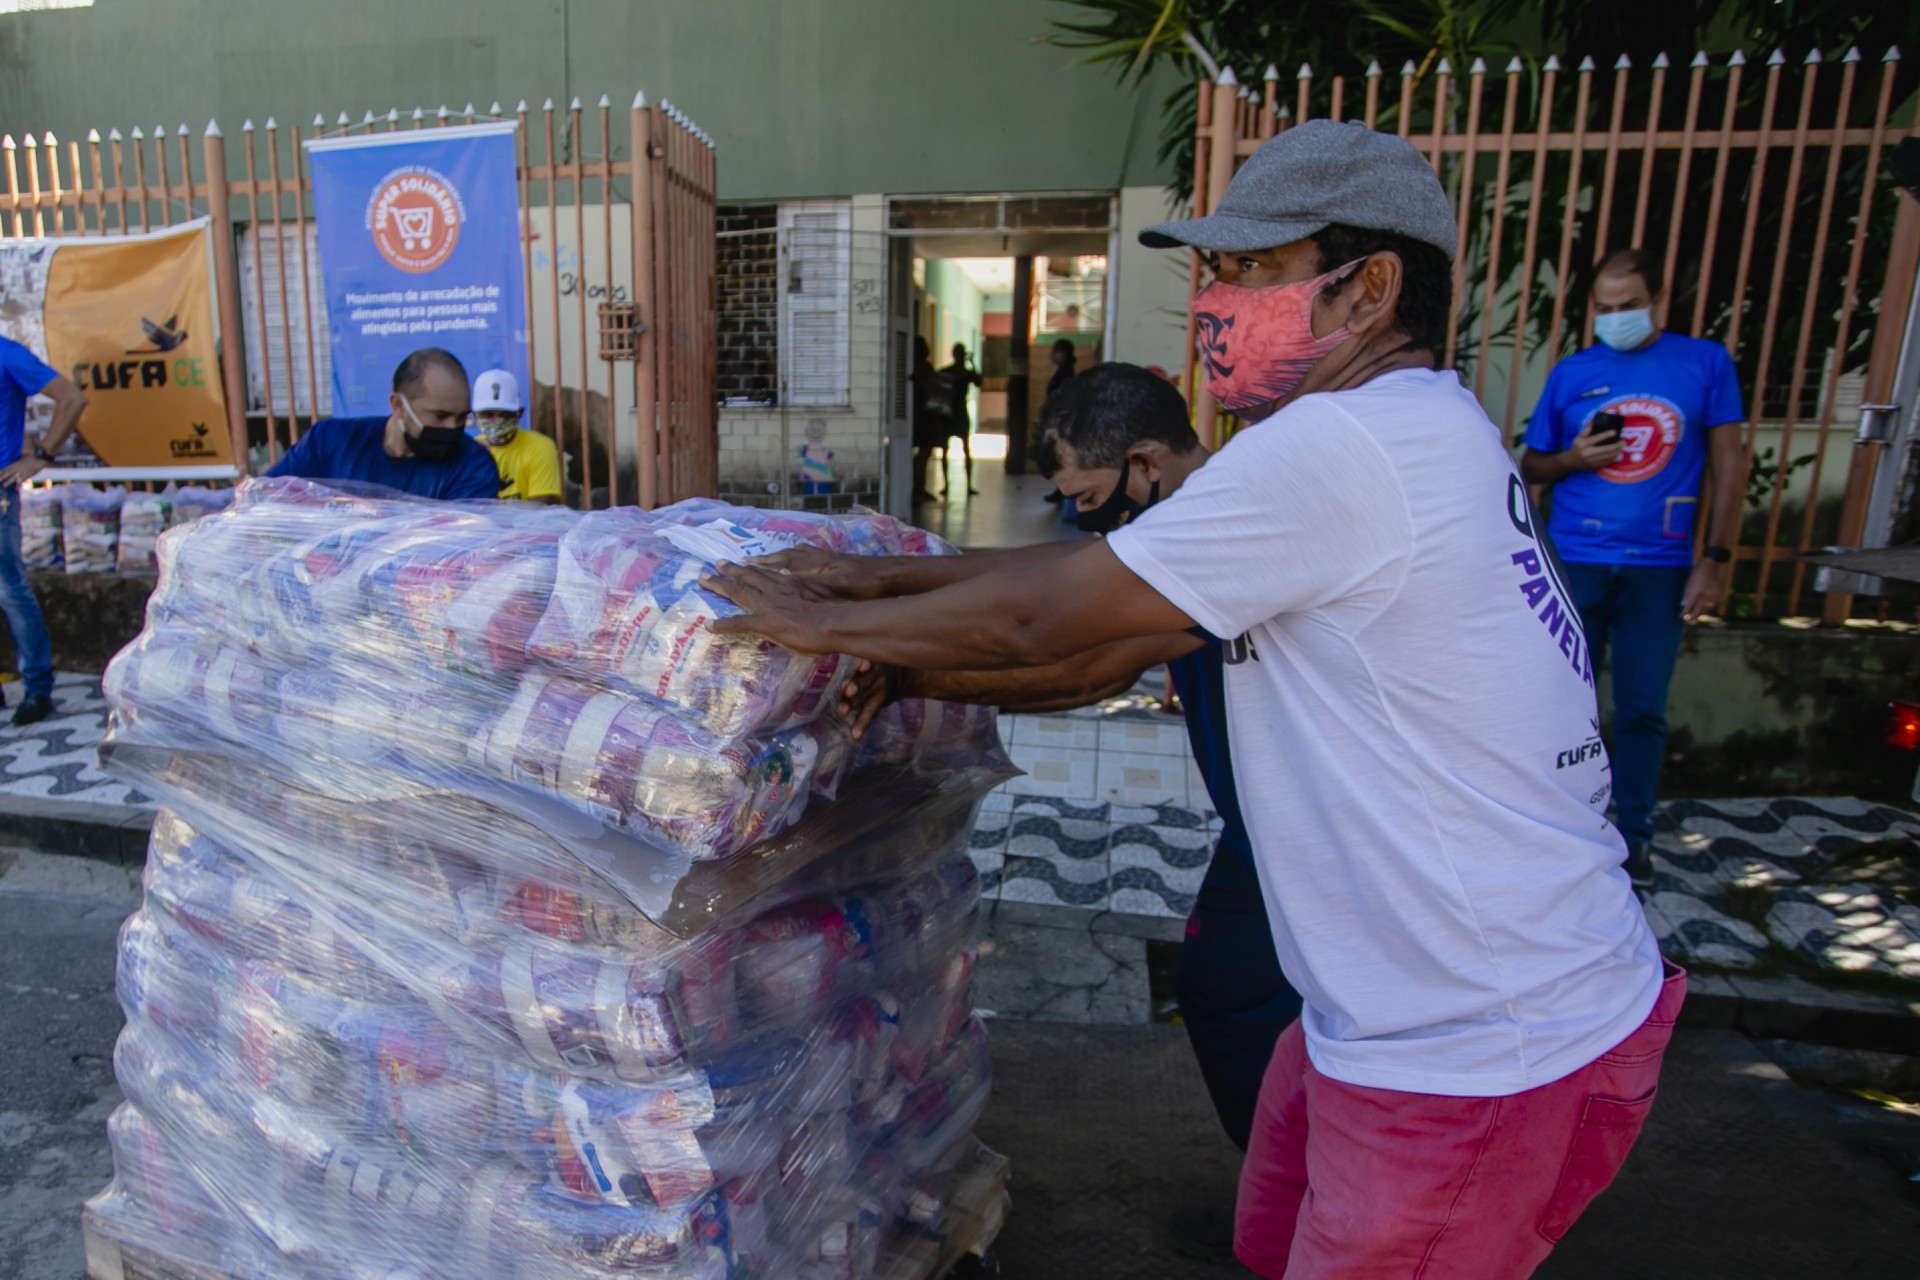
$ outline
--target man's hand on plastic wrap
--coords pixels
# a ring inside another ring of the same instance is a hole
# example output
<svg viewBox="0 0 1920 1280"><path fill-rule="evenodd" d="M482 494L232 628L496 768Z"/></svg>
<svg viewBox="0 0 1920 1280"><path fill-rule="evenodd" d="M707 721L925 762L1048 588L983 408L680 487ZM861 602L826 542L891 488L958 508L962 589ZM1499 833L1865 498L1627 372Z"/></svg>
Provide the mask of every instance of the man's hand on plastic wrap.
<svg viewBox="0 0 1920 1280"><path fill-rule="evenodd" d="M854 601L875 599L890 594L880 562L883 558L841 554L810 546L801 546L753 559L750 566L793 577L796 582L815 588L820 593L816 598Z"/></svg>
<svg viewBox="0 0 1920 1280"><path fill-rule="evenodd" d="M853 739L860 740L880 710L900 696L900 689L905 673L898 667L861 660L841 688L837 711Z"/></svg>

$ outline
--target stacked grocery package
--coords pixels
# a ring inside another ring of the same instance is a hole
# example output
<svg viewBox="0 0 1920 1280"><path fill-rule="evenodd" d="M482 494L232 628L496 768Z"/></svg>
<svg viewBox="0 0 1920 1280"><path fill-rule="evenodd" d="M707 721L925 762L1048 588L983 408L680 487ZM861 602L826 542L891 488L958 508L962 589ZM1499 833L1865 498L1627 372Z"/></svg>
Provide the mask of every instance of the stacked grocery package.
<svg viewBox="0 0 1920 1280"><path fill-rule="evenodd" d="M706 502L582 515L538 506L424 504L281 480L249 483L229 511L163 535L147 629L109 668L108 766L160 799L142 906L122 931L119 986L128 1021L115 1055L126 1102L110 1123L117 1178L90 1206L89 1229L115 1245L222 1276L350 1280L858 1278L915 1275L982 1227L952 1202L956 1179L994 1159L969 1137L989 1087L984 1035L968 1001L979 885L966 846L980 796L1008 772L989 714L945 704L898 703L855 745L833 711L850 664L706 630L729 606L697 586L710 564L797 543L856 553L942 553L927 536L884 518L755 513Z"/></svg>

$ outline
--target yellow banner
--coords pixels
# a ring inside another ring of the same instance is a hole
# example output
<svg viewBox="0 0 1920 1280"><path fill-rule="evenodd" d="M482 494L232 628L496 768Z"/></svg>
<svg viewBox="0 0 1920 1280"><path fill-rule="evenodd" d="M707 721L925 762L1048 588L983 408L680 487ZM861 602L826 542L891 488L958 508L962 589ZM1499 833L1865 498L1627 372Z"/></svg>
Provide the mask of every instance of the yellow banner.
<svg viewBox="0 0 1920 1280"><path fill-rule="evenodd" d="M44 344L47 363L72 381L89 399L78 429L99 460L109 467L205 466L232 462L212 312L207 225L203 222L187 229L139 237L44 241L52 251L44 286Z"/></svg>

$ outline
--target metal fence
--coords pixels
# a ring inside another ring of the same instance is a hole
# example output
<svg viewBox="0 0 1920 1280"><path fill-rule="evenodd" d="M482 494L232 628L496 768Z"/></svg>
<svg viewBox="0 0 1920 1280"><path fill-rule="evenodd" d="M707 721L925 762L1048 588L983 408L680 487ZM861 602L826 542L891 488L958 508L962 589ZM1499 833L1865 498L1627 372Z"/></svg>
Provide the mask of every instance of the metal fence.
<svg viewBox="0 0 1920 1280"><path fill-rule="evenodd" d="M479 121L516 119L529 345L534 373L528 424L554 437L567 457L569 499L582 507L635 502L647 506L716 492L714 225L715 155L712 141L671 104L650 105L642 95L621 113L603 96L595 108L519 105L514 113L447 110L314 118L309 128L244 122L235 155L218 123L210 123L195 146L188 128L90 132L84 142L28 133L3 138L6 191L0 195L0 239L145 232L213 213L215 286L224 385L236 458L272 460L324 413L330 396L327 331L302 138L433 128Z"/></svg>
<svg viewBox="0 0 1920 1280"><path fill-rule="evenodd" d="M1747 397L1749 482L1734 584L1734 611L1762 617L1799 613L1810 582L1793 556L1814 546L1857 542L1879 444L1852 438L1859 403L1884 397L1911 299L1920 223L1879 176L1883 151L1920 126L1899 78L1899 51L1890 49L1876 67L1851 50L1836 67L1814 54L1793 66L1777 51L1758 69L1737 53L1718 66L1702 55L1680 72L1663 56L1642 69L1622 57L1605 73L1588 57L1570 72L1555 58L1534 69L1516 59L1499 75L1477 59L1462 78L1443 60L1424 72L1408 63L1394 84L1375 63L1361 76L1318 77L1304 65L1288 84L1270 67L1259 92L1223 77L1200 85L1194 175L1194 211L1211 211L1241 160L1292 123L1312 118L1356 119L1407 139L1426 153L1455 203L1461 244L1443 362L1458 369L1512 439L1551 361L1592 339L1585 294L1592 266L1609 249L1634 245L1664 255L1671 328L1721 340L1738 363ZM1189 367L1189 387L1203 439L1231 429ZM1831 621L1845 617L1852 602L1838 596L1825 604ZM1197 293L1203 268L1196 254L1189 282Z"/></svg>

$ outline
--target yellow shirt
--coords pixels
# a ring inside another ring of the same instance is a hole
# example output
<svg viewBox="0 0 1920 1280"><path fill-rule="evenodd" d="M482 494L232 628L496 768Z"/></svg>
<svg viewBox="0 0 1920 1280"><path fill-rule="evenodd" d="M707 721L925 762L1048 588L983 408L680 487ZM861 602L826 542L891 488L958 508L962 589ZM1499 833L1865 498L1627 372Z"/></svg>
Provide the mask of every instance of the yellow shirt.
<svg viewBox="0 0 1920 1280"><path fill-rule="evenodd" d="M517 500L564 496L557 448L552 439L543 434L523 428L516 432L512 440L502 447L488 446L501 475L499 498Z"/></svg>

